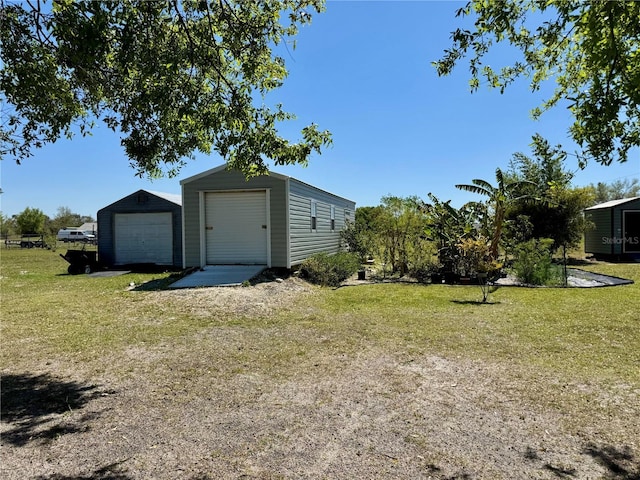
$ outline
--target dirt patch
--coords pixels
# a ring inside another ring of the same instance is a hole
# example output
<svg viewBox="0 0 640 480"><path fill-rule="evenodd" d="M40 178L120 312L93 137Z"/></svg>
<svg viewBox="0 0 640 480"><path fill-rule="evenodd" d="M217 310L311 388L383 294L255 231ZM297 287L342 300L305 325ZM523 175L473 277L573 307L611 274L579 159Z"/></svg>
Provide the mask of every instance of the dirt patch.
<svg viewBox="0 0 640 480"><path fill-rule="evenodd" d="M216 287L158 291L148 300L159 304L170 302L174 305L180 305L183 310L199 316L208 316L217 311L224 312L226 316L264 316L289 306L296 300L314 291L317 288L296 277L278 278L271 281L256 281L254 285L245 287Z"/></svg>
<svg viewBox="0 0 640 480"><path fill-rule="evenodd" d="M640 429L640 389L631 385L559 384L532 369L459 358L446 358L423 352L385 351L369 346L349 354L322 347L333 342L307 329L256 324L250 327L217 324L195 335L152 346L140 345L103 360L99 374L96 366L58 363L27 372L2 372L2 479L186 479L193 480L216 479L416 478L451 479L577 478L635 479L640 477L640 447L637 433ZM296 277L247 287L217 288L153 292L143 301L173 304L196 315L213 316L222 311L259 318L267 317L305 296L319 291ZM563 395L580 395L586 405L581 412L564 411ZM25 402L5 401L5 394L15 399L17 393ZM297 345L305 345L304 355L296 356ZM279 358L264 359L264 351ZM615 402L614 409L598 408Z"/></svg>

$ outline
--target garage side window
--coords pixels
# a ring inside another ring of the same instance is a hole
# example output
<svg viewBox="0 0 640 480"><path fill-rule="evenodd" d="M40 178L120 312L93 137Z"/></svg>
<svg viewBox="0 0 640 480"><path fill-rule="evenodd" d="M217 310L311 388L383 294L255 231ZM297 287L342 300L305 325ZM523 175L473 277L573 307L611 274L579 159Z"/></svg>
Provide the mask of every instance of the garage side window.
<svg viewBox="0 0 640 480"><path fill-rule="evenodd" d="M333 205L331 205L330 210L330 225L331 231L335 231L335 206Z"/></svg>
<svg viewBox="0 0 640 480"><path fill-rule="evenodd" d="M311 203L311 229L312 231L316 231L317 227L317 206L316 202L312 200Z"/></svg>

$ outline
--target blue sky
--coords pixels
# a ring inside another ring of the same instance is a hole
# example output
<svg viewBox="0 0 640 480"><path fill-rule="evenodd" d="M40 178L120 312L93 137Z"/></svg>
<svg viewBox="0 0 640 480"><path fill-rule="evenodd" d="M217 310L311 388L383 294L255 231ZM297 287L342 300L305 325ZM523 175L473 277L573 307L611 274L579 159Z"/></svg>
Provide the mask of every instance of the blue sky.
<svg viewBox="0 0 640 480"><path fill-rule="evenodd" d="M291 140L298 139L300 128L313 122L332 132L334 143L306 166L273 167L274 171L291 176L357 202L358 206L378 205L384 195L406 196L415 195L426 199L429 192L457 206L478 197L455 189L454 185L480 178L493 181L496 167L506 169L514 152L530 153L531 138L536 132L573 153L575 147L566 134L572 119L565 108L555 108L537 121L530 120L529 111L541 103L550 90L531 93L525 80L511 86L503 95L486 87L471 95L468 86L468 70L462 62L451 76L439 78L431 65L450 44L450 33L460 24L453 14L464 2L328 1L326 12L315 17L311 25L301 28L296 49L280 47L278 53L285 58L290 74L283 87L268 96L267 102L283 102L285 110L296 113L297 120L283 124L280 131ZM99 209L139 189L180 194L180 180L224 163L220 157L199 155L182 170L177 178L150 181L136 177L121 147L118 135L101 126L89 137L60 141L37 151L35 156L17 165L10 159L2 161L0 183L2 190L0 210L9 217L27 207L38 208L53 218L59 206L69 207L73 212L94 217ZM640 151L635 150L626 164L617 163L607 167L593 163L573 177L575 186L640 177ZM510 63L514 57L509 47L493 53L489 63L495 67ZM577 171L577 164L570 155L565 166Z"/></svg>

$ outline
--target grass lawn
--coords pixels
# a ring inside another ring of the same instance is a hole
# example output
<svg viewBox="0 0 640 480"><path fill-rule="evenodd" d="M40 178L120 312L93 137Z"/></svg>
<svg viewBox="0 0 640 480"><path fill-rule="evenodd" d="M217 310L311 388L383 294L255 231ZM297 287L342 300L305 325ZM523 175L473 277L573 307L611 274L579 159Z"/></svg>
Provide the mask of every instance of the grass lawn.
<svg viewBox="0 0 640 480"><path fill-rule="evenodd" d="M472 369L481 364L501 372L517 400L543 412L564 412L561 422L572 436L604 425L603 441L627 452L599 478L631 479L640 474L637 436L640 389L640 264L594 264L589 270L634 280L635 284L613 287L576 289L503 287L491 292L488 303L482 305L480 287L391 283L325 289L313 288L313 292L266 315L250 315L219 309L204 315L186 301L161 301L159 291L129 288L149 283L160 286L169 282L169 274L131 274L108 278L66 275L67 264L57 253L45 250L2 249L1 256L2 348L0 352L0 371L7 373L48 371L60 366L66 375L75 370L90 378L112 378L124 382L143 376L179 375L184 389L212 388L200 384L202 357L214 358L217 376L230 382L253 375L283 385L321 367L318 379L329 378L354 359L392 357L402 366L424 364L426 358L441 358ZM451 468L446 479L473 470L473 466L455 468L456 461L435 454L418 433L410 441L413 448L431 452L432 478L445 478L444 464ZM146 368L114 360L135 351L162 353L162 368L153 360L146 360ZM229 340L208 351L204 337L224 334L244 337L241 347ZM395 392L392 382L388 395L399 395L409 387L403 383ZM481 473L463 478L491 478L480 468ZM290 478L298 476L284 474L259 478ZM320 476L341 478L324 469ZM199 348L199 360L187 354ZM179 358L171 358L171 351L182 352ZM482 385L489 392L492 385Z"/></svg>

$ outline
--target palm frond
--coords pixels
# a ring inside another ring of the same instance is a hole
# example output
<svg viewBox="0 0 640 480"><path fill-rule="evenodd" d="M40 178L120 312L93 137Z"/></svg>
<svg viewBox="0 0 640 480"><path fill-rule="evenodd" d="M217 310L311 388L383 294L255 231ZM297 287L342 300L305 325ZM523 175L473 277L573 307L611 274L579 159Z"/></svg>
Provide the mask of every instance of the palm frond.
<svg viewBox="0 0 640 480"><path fill-rule="evenodd" d="M498 184L498 190L500 191L504 190L504 177L503 173L500 168L497 168L495 173L497 182Z"/></svg>
<svg viewBox="0 0 640 480"><path fill-rule="evenodd" d="M461 190L486 196L491 197L491 190L482 187L477 185L459 184L455 185L455 187ZM477 180L473 180L474 184Z"/></svg>
<svg viewBox="0 0 640 480"><path fill-rule="evenodd" d="M496 190L496 189L492 184L485 180L481 179L473 179L472 182L475 185L480 187L484 189L491 194L492 192Z"/></svg>

